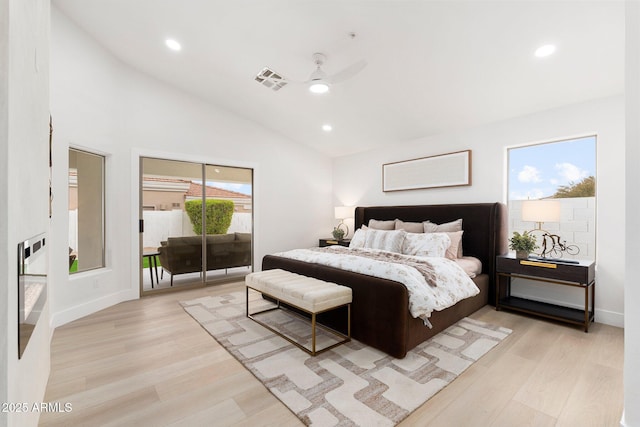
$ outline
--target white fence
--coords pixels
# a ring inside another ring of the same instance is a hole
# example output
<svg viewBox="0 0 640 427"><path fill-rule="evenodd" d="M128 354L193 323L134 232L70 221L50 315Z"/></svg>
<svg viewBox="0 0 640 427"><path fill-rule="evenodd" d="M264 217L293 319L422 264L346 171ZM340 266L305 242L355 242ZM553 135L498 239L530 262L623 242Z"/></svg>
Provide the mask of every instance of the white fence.
<svg viewBox="0 0 640 427"><path fill-rule="evenodd" d="M594 260L596 244L596 202L595 197L587 197L583 198L573 198L553 199L561 202L561 218L559 223L543 223L542 228L553 234L559 235L562 241L566 241L566 245L576 245L579 249L579 254L572 256L566 253L561 257L566 258L587 259ZM522 221L521 209L523 200L509 201L509 231L508 235L510 238L514 231L522 232L532 230L537 224ZM538 246L541 242L540 233L536 233Z"/></svg>
<svg viewBox="0 0 640 427"><path fill-rule="evenodd" d="M169 211L143 211L144 226L143 243L143 247L159 247L161 241L166 241L168 237L188 236L195 235L191 222L186 212L182 210L173 210ZM252 232L252 213L234 213L228 233L239 232ZM69 210L69 246L77 250L77 210Z"/></svg>

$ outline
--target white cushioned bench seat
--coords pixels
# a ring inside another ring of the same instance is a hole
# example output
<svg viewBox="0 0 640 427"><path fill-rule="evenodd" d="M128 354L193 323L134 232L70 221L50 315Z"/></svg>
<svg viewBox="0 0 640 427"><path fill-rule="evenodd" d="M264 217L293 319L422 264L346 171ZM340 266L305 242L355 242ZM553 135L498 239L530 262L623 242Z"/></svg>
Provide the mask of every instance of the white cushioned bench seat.
<svg viewBox="0 0 640 427"><path fill-rule="evenodd" d="M304 276L280 269L249 273L245 278L247 300L246 304L247 316L253 320L281 336L313 356L350 340L350 307L352 300L352 290L348 287ZM252 316L281 308L280 301L311 314L312 341L310 350L263 322ZM347 305L347 336L341 333L318 324L318 326L329 331L343 340L316 352L316 314L335 309ZM277 307L250 314L249 307L249 289L253 289L277 301Z"/></svg>
<svg viewBox="0 0 640 427"><path fill-rule="evenodd" d="M274 269L261 272L251 273L244 278L246 285L257 291L263 292L276 299L289 303L310 313L317 313L347 304L352 302L352 290L348 287L297 274L279 269Z"/></svg>

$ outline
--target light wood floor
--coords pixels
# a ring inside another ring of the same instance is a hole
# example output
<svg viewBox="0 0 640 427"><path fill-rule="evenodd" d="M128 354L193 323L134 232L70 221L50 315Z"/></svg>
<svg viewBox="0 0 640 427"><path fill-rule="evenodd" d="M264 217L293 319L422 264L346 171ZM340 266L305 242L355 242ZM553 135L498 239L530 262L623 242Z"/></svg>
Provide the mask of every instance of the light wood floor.
<svg viewBox="0 0 640 427"><path fill-rule="evenodd" d="M156 426L171 425L194 426L300 426L301 422L213 339L179 306L178 301L242 289L242 282L207 288L153 296L120 304L56 329L52 343L52 368L44 401L70 403L73 411L66 413L43 413L40 420L41 426ZM473 314L474 318L513 329L513 334L407 418L400 426L571 426L619 426L622 408L623 330L595 323L587 335L577 327L561 325L505 312L497 312L488 306Z"/></svg>

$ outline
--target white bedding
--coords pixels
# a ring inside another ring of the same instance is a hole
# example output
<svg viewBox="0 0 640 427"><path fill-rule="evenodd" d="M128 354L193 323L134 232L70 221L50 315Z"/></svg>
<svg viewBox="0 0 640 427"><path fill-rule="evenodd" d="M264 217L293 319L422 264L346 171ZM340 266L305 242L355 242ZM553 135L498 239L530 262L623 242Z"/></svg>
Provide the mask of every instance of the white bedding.
<svg viewBox="0 0 640 427"><path fill-rule="evenodd" d="M407 265L370 259L355 255L355 250L340 246L309 249L299 249L273 254L277 256L334 267L344 270L396 281L402 283L407 287L409 296L409 311L413 317L422 318L428 326L428 319L433 311L440 311L455 304L461 300L478 294L479 290L465 271L455 262L443 257L417 257L393 253L394 257L400 256L412 262L424 263L426 267L431 269L436 279L437 286L430 286L423 275L415 268ZM369 249L358 249L357 251L384 253L385 251Z"/></svg>

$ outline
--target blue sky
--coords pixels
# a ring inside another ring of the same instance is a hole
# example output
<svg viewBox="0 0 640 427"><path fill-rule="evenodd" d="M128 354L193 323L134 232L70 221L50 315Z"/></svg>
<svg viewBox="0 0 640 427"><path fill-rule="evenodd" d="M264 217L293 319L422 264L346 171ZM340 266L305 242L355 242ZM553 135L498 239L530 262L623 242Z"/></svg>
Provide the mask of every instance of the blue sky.
<svg viewBox="0 0 640 427"><path fill-rule="evenodd" d="M509 200L517 200L536 199L550 196L555 193L559 186L577 182L596 173L596 136L583 138L509 149L509 171L508 184Z"/></svg>
<svg viewBox="0 0 640 427"><path fill-rule="evenodd" d="M251 184L234 183L224 182L215 182L209 181L208 184L214 187L237 192L251 196L252 194L252 188Z"/></svg>

